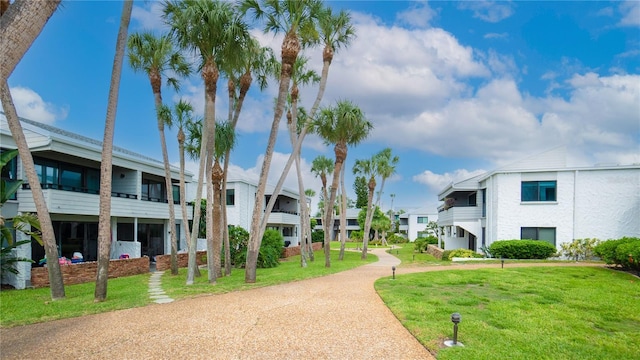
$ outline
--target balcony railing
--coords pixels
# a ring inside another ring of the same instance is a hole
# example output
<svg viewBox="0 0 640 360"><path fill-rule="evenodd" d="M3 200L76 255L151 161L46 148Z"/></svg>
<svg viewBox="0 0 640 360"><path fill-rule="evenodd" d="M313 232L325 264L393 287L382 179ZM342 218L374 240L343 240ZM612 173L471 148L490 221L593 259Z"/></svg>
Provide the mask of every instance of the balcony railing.
<svg viewBox="0 0 640 360"><path fill-rule="evenodd" d="M156 202L168 203L168 199L164 198L160 198L152 197L143 194L141 197L141 199L145 201ZM178 199L174 199L174 205L180 205L180 200Z"/></svg>
<svg viewBox="0 0 640 360"><path fill-rule="evenodd" d="M99 190L95 189L91 189L83 187L79 187L71 186L49 183L40 184L43 190L47 189L67 191L74 192L92 194L99 195ZM117 192L111 192L112 197L126 198L131 199L137 199L137 195ZM22 189L27 190L31 190L30 184L26 183L22 183Z"/></svg>

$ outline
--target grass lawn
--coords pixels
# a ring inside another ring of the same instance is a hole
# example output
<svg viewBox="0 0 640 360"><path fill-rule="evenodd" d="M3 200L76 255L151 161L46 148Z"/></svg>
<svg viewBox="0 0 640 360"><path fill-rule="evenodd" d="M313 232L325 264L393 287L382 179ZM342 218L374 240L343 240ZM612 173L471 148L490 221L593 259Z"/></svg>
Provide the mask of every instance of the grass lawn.
<svg viewBox="0 0 640 360"><path fill-rule="evenodd" d="M408 330L440 359L639 359L640 329L640 280L626 273L602 268L566 267L531 267L527 268L460 270L402 275L393 280L389 278L378 279L375 286L383 300ZM454 337L450 315L458 311L462 317L457 338L465 347L443 348L443 341Z"/></svg>
<svg viewBox="0 0 640 360"><path fill-rule="evenodd" d="M94 303L95 282L65 286L66 299L51 302L50 288L18 290L6 290L0 292L0 327L10 327L105 312L122 309L144 306L152 303L148 293L150 273L109 280L107 301L100 303ZM180 269L179 275L171 276L168 270L162 277L162 288L171 298L178 299L203 294L214 294L272 285L326 275L350 269L368 263L377 261L377 256L369 255L363 262L358 253L346 252L344 261L338 261L338 252L331 251L331 268L325 268L324 251L317 251L315 255L315 262L309 262L307 268L301 269L299 256L292 257L282 262L278 267L270 269L257 269L257 282L253 284L244 284L244 269L233 269L230 277L219 278L216 285L209 285L207 281L207 272L202 270L202 277L197 278L194 285L186 287L186 269Z"/></svg>
<svg viewBox="0 0 640 360"><path fill-rule="evenodd" d="M445 261L439 260L432 255L425 253L414 252L414 243L407 243L403 244L397 244L392 246L394 247L386 251L401 260L400 267L415 267L422 266L445 265L451 265L452 261Z"/></svg>

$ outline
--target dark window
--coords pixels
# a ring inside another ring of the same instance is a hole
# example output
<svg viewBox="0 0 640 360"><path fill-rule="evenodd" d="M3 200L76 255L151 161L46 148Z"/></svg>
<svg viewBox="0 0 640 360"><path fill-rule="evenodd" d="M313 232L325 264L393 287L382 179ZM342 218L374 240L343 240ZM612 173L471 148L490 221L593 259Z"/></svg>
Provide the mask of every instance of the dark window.
<svg viewBox="0 0 640 360"><path fill-rule="evenodd" d="M172 185L173 194L173 198L174 204L180 204L180 189L179 185Z"/></svg>
<svg viewBox="0 0 640 360"><path fill-rule="evenodd" d="M152 201L157 202L166 202L165 189L165 184L162 182L146 178L143 178L142 183L142 200Z"/></svg>
<svg viewBox="0 0 640 360"><path fill-rule="evenodd" d="M9 161L2 169L1 175L1 179L7 183L7 185L11 184L18 180L17 177L17 156ZM16 192L8 199L13 200L17 200ZM0 150L1 154L7 150Z"/></svg>
<svg viewBox="0 0 640 360"><path fill-rule="evenodd" d="M428 222L428 217L419 217L421 216L417 217L417 223L420 224L427 224Z"/></svg>
<svg viewBox="0 0 640 360"><path fill-rule="evenodd" d="M556 247L556 228L540 227L521 227L521 239L538 240L545 241L550 243Z"/></svg>
<svg viewBox="0 0 640 360"><path fill-rule="evenodd" d="M523 181L521 184L521 201L525 202L530 201L556 201L556 189L557 181Z"/></svg>
<svg viewBox="0 0 640 360"><path fill-rule="evenodd" d="M468 200L468 205L471 206L476 206L477 201L477 197L476 193L472 193L474 194L469 195Z"/></svg>
<svg viewBox="0 0 640 360"><path fill-rule="evenodd" d="M235 205L235 189L227 189L226 192L226 204L229 205Z"/></svg>

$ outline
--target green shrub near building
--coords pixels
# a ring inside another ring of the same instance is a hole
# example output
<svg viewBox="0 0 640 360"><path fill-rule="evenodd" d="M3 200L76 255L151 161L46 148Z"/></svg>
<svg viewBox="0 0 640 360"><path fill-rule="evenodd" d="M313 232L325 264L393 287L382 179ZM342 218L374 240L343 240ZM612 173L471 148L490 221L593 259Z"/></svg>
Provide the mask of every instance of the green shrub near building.
<svg viewBox="0 0 640 360"><path fill-rule="evenodd" d="M545 259L552 256L556 253L556 247L549 243L544 241L534 240L519 240L503 240L494 242L490 245L489 250L492 255L497 258L518 259Z"/></svg>

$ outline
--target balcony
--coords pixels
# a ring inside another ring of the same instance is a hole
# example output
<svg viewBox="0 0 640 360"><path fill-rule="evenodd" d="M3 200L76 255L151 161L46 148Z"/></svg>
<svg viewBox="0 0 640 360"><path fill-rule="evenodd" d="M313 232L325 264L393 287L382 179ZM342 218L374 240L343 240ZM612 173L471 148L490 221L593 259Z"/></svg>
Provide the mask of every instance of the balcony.
<svg viewBox="0 0 640 360"><path fill-rule="evenodd" d="M477 206L455 206L445 210L439 210L438 219L438 226L450 225L454 225L455 222L464 221L471 221L480 219L482 216L482 211L481 207Z"/></svg>
<svg viewBox="0 0 640 360"><path fill-rule="evenodd" d="M40 184L43 190L51 189L52 190L58 190L74 192L89 194L99 195L99 189L91 189L83 187L68 186L64 185L49 183ZM111 191L111 196L114 197L132 199L138 199L137 195L133 194L129 194ZM29 183L25 183L21 185L23 190L31 190Z"/></svg>

